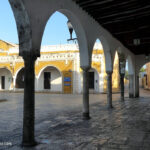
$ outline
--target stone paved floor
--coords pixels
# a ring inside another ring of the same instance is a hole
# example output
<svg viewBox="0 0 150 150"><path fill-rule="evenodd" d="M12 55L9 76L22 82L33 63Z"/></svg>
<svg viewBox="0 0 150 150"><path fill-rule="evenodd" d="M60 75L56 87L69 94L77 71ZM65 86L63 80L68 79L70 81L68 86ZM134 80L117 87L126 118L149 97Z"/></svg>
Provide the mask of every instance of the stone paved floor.
<svg viewBox="0 0 150 150"><path fill-rule="evenodd" d="M150 150L150 91L142 91L140 98L133 99L129 99L126 94L125 102L121 102L119 98L119 94L113 94L113 103L114 109L108 110L106 106L106 94L101 94L90 95L90 107L91 119L88 121L83 121L81 117L82 103L82 95L62 95L40 94L36 94L36 124L35 122L36 139L39 143L36 147L28 148L22 148L20 145L21 141L22 127L22 111L23 95L20 93L0 93L0 150L6 150L4 149L15 150L82 150ZM5 146L7 144L12 144L12 145Z"/></svg>

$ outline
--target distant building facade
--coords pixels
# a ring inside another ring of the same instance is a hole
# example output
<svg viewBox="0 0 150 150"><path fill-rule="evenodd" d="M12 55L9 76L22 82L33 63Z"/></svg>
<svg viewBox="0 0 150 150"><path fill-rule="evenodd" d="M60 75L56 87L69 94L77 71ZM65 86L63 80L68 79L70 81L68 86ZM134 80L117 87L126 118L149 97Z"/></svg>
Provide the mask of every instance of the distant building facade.
<svg viewBox="0 0 150 150"><path fill-rule="evenodd" d="M74 44L66 44L62 45L41 46L41 56L36 60L35 67L35 91L41 91L59 93L82 93L82 70L80 67L80 57L79 52L78 45ZM13 44L0 40L0 90L13 90L15 91L24 89L24 63L22 57L18 56L19 50L17 45ZM94 47L92 58L92 63L91 68L89 72L89 88L90 92L95 93L101 93L106 92L107 78L105 71L105 62L102 47L100 43L96 43ZM113 82L113 90L118 92L119 88L119 74L118 57L117 55L114 63Z"/></svg>
<svg viewBox="0 0 150 150"><path fill-rule="evenodd" d="M146 66L146 72L142 74L144 74L142 77L142 86L145 90L146 89L150 90L150 63L147 63Z"/></svg>

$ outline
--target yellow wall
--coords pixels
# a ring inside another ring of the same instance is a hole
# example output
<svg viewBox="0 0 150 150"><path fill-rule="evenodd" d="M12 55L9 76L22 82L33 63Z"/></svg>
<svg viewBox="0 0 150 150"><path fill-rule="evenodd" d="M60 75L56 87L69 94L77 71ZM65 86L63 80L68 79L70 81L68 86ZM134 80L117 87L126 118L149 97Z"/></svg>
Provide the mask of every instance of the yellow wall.
<svg viewBox="0 0 150 150"><path fill-rule="evenodd" d="M120 82L119 67L119 60L118 55L116 52L115 56L113 68L112 79L112 92L118 92L120 89L119 82ZM104 92L107 92L107 76L106 71L105 69L104 78Z"/></svg>
<svg viewBox="0 0 150 150"><path fill-rule="evenodd" d="M43 61L37 62L39 63L35 65L35 73L37 77L42 69L47 67L50 66L56 67L62 74L63 83L62 88L64 93L72 93L73 81L72 83L72 71L74 71L73 68L73 63L72 59L70 62L68 59L67 65L65 61ZM68 77L71 79L71 81L67 82L64 81L64 77L65 78Z"/></svg>
<svg viewBox="0 0 150 150"><path fill-rule="evenodd" d="M149 90L150 88L150 63L148 63L146 64L146 68L147 80L147 86L146 83L146 76L145 79L145 87L146 85Z"/></svg>
<svg viewBox="0 0 150 150"><path fill-rule="evenodd" d="M4 41L0 40L0 49L4 50L5 51L9 50L10 48L15 47L13 45Z"/></svg>
<svg viewBox="0 0 150 150"><path fill-rule="evenodd" d="M59 61L38 61L38 63L35 63L35 75L38 76L41 70L46 67L48 66L52 66L57 68L62 74L63 82L63 88L62 88L65 93L71 93L72 91L73 84L72 73L74 71L73 68L73 61L68 60L66 64L66 60L61 61L57 60ZM113 79L112 83L113 89L113 91L118 91L119 89L119 69L118 56L117 53L115 58L114 65L114 69L112 77ZM24 63L22 62L14 62L14 66L12 67L10 63L0 63L0 68L6 68L11 71L12 74L15 75L17 71L24 67ZM1 40L0 41L0 49L2 49L5 51L2 53L0 53L1 56L6 56L8 55L7 50L12 47L15 46L8 43ZM100 73L101 71L101 66L100 62L95 62L93 61L91 65L91 67L95 69ZM104 70L103 77L104 75L104 91L106 91L107 87L107 75ZM103 54L103 50L93 50L93 54ZM64 80L65 77L69 77L71 80L68 84L68 85L69 86L64 86L65 83L67 85L67 82L65 81ZM75 53L80 51L74 50L76 51L68 51L71 53ZM60 51L58 52L50 52L53 53L64 53L64 51ZM45 54L48 52L43 52L40 54ZM80 67L80 72L82 71ZM11 55L15 55L17 54L13 54ZM104 60L103 60L104 62L106 61Z"/></svg>
<svg viewBox="0 0 150 150"><path fill-rule="evenodd" d="M112 81L112 87L114 92L118 92L120 90L119 86L120 88L119 84L120 80L119 69L119 58L117 53L116 51L114 62L113 68Z"/></svg>

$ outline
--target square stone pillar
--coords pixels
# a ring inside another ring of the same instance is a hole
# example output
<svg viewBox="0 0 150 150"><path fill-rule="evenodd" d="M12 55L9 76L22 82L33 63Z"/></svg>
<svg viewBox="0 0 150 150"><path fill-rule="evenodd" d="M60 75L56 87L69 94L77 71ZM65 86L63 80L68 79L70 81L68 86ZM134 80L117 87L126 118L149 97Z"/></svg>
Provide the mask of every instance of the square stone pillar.
<svg viewBox="0 0 150 150"><path fill-rule="evenodd" d="M135 78L135 98L138 98L139 96L139 76L136 75Z"/></svg>
<svg viewBox="0 0 150 150"><path fill-rule="evenodd" d="M112 71L108 72L110 71L105 72L107 73L107 104L108 108L113 108L112 103Z"/></svg>
<svg viewBox="0 0 150 150"><path fill-rule="evenodd" d="M134 75L129 75L129 98L133 98L134 96L134 85L133 87L134 81Z"/></svg>
<svg viewBox="0 0 150 150"><path fill-rule="evenodd" d="M120 87L121 97L121 101L124 101L124 78L125 74L121 74L120 72Z"/></svg>
<svg viewBox="0 0 150 150"><path fill-rule="evenodd" d="M36 145L36 143L34 137L34 128L35 110L35 95L34 91L35 87L34 83L35 81L35 69L34 71L36 57L30 54L26 54L23 56L25 67L24 66L25 70L24 78L25 76L24 87L24 104L23 121L23 136L22 145L25 146L32 146Z"/></svg>
<svg viewBox="0 0 150 150"><path fill-rule="evenodd" d="M86 120L90 119L89 110L89 75L88 70L89 72L90 67L82 67L83 73L83 119Z"/></svg>

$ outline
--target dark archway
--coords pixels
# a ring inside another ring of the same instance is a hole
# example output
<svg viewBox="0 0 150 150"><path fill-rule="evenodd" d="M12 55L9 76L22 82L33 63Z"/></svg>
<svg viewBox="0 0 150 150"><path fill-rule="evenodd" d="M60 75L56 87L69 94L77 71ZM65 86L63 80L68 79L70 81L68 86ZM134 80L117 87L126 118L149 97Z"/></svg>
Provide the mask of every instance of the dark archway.
<svg viewBox="0 0 150 150"><path fill-rule="evenodd" d="M62 92L63 87L62 86L62 74L59 69L54 66L47 66L43 68L39 74L39 78L38 79L39 81L38 90L47 90L55 92Z"/></svg>
<svg viewBox="0 0 150 150"><path fill-rule="evenodd" d="M16 80L16 84L15 88L23 89L24 87L24 68L23 68L18 72Z"/></svg>
<svg viewBox="0 0 150 150"><path fill-rule="evenodd" d="M0 68L0 90L10 90L12 87L11 88L12 84L12 74L10 70L6 68Z"/></svg>

